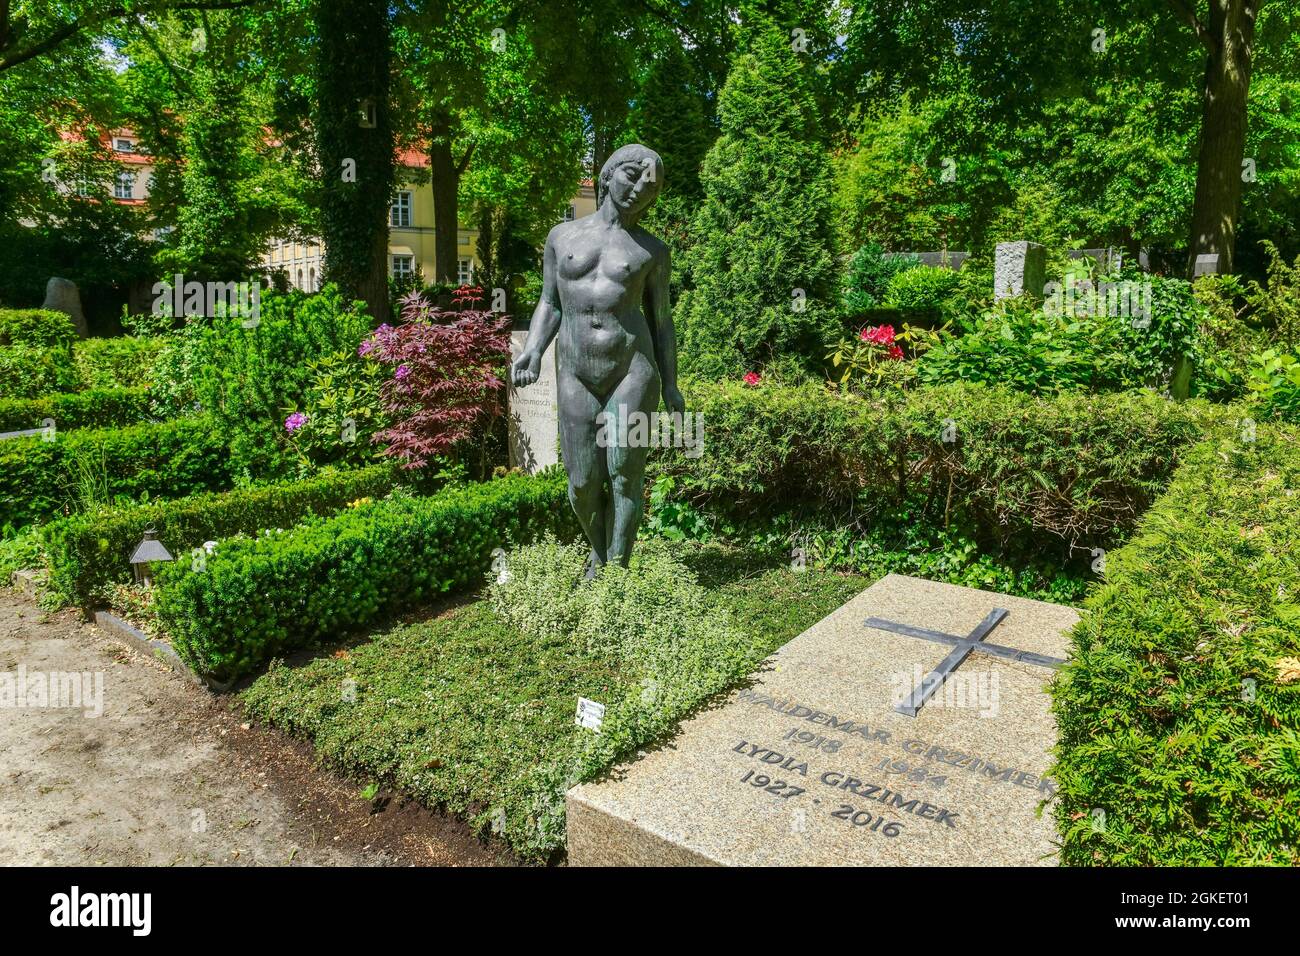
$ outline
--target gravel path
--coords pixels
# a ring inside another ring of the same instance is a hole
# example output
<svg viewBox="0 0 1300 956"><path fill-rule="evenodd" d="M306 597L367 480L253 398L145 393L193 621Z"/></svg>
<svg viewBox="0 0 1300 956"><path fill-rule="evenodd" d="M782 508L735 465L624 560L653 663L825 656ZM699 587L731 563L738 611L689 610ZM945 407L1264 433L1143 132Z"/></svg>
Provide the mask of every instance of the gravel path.
<svg viewBox="0 0 1300 956"><path fill-rule="evenodd" d="M365 801L356 786L314 766L309 749L272 731L243 723L236 704L185 682L163 666L121 645L71 611L48 614L14 589L0 588L0 865L478 865L509 862L500 849L481 845L457 822L398 798ZM53 673L90 674L88 708L33 706L32 689ZM27 706L10 707L6 691L18 687L20 672L27 676ZM102 715L94 717L94 687L102 679Z"/></svg>

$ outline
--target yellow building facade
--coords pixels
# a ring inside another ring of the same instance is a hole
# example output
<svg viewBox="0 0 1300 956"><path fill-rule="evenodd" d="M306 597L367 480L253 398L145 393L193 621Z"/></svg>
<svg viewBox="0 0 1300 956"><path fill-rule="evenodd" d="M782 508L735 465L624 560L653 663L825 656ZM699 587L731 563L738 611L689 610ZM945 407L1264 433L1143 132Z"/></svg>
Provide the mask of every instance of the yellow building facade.
<svg viewBox="0 0 1300 956"><path fill-rule="evenodd" d="M401 157L401 169L412 171L405 175L399 174L399 180L406 180L398 188L389 211L388 271L391 277L400 278L418 273L430 284L436 274L433 188L429 181L420 182L416 171L427 169L427 159L409 152ZM324 249L319 240L300 241L276 239L271 241L263 260L263 266L269 274L283 270L291 286L308 291L317 291L322 280ZM478 266L477 248L478 230L461 226L457 235L457 281L464 284L472 283ZM595 193L590 180L582 182L565 212L564 219L578 218L594 213L596 206Z"/></svg>
<svg viewBox="0 0 1300 956"><path fill-rule="evenodd" d="M398 174L399 186L389 211L388 272L393 277L409 276L418 271L428 284L436 276L433 191L427 175L429 164L427 157L415 151L406 151L399 156ZM324 249L320 239L271 239L260 263L267 275L283 271L292 287L316 292L322 284ZM106 139L120 167L113 184L113 201L125 205L144 205L149 201L154 159L141 150L136 134L131 129L117 129ZM471 284L478 266L476 229L459 228L457 239L458 281ZM564 219L580 218L595 212L596 200L591 180L583 180L565 212Z"/></svg>

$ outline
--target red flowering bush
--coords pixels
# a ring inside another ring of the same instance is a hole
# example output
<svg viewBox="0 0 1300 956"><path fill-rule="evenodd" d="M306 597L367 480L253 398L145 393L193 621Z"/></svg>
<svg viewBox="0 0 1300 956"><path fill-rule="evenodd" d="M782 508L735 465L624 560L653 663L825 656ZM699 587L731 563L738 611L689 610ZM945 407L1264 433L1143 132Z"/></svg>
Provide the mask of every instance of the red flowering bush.
<svg viewBox="0 0 1300 956"><path fill-rule="evenodd" d="M381 401L392 423L375 434L373 440L386 443L383 454L404 459L404 468L423 467L431 457L445 453L503 411L504 372L509 356L509 318L482 309L483 289L463 286L455 291L452 309L445 310L429 304L418 291L401 298L401 326L380 325L358 348L358 354L393 369L381 388Z"/></svg>
<svg viewBox="0 0 1300 956"><path fill-rule="evenodd" d="M907 339L916 345L914 331L905 327L904 333L897 333L892 325L883 324L878 326L863 328L856 339L850 338L841 341L827 357L833 369L832 378L843 386L876 387L887 379L898 380L898 376L889 374L888 366L906 357L901 343Z"/></svg>

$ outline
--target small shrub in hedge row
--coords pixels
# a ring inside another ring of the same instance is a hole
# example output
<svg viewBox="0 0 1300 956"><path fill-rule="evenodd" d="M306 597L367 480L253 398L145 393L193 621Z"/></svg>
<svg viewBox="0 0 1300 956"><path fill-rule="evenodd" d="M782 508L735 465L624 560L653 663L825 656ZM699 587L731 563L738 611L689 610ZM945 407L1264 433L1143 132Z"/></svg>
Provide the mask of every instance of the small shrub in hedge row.
<svg viewBox="0 0 1300 956"><path fill-rule="evenodd" d="M1142 520L1132 541L1107 556L1106 583L1086 602L1084 617L1073 632L1074 658L1052 686L1058 727L1056 816L1065 865L1300 865L1300 558L1300 514L1294 492L1300 485L1300 430L1260 427L1253 442L1219 437L1194 448L1167 491Z"/></svg>
<svg viewBox="0 0 1300 956"><path fill-rule="evenodd" d="M537 477L513 474L494 481L445 490L429 497L416 497L400 491L384 499L362 504L333 518L309 518L293 528L254 539L232 539L221 543L200 571L183 562L164 567L157 590L158 616L183 660L196 671L225 680L246 674L269 660L372 623L384 616L442 594L481 582L495 548L522 543L549 529L571 534L576 530L563 477L553 473Z"/></svg>
<svg viewBox="0 0 1300 956"><path fill-rule="evenodd" d="M59 311L36 309L0 309L0 346L19 344L45 346L70 343L77 335L76 327L69 316Z"/></svg>
<svg viewBox="0 0 1300 956"><path fill-rule="evenodd" d="M189 552L207 541L268 528L291 526L305 515L334 513L358 498L385 496L398 482L396 465L386 464L368 468L327 474L311 479L154 502L101 512L75 515L49 523L43 532L50 571L50 586L64 599L85 607L102 598L112 584L130 582L132 575L128 558L148 527L156 529L160 541L181 561L187 561Z"/></svg>
<svg viewBox="0 0 1300 956"><path fill-rule="evenodd" d="M91 338L78 341L73 346L73 356L81 388L108 388L142 386L151 382L153 377L153 364L166 343L163 337L118 336L106 338Z"/></svg>
<svg viewBox="0 0 1300 956"><path fill-rule="evenodd" d="M70 349L65 345L46 346L18 344L0 347L0 394L7 398L33 398L59 392L70 392L81 388L81 383L74 366Z"/></svg>
<svg viewBox="0 0 1300 956"><path fill-rule="evenodd" d="M57 393L38 398L24 399L0 398L0 432L42 427L45 419L53 419L56 430L89 427L118 427L145 422L149 413L149 392L145 387L133 388L93 389L85 392Z"/></svg>
<svg viewBox="0 0 1300 956"><path fill-rule="evenodd" d="M832 392L817 384L790 387L692 382L686 385L688 409L704 415L704 453L695 459L669 449L650 456L651 477L669 476L680 498L733 517L802 508L855 518L906 502L929 502L923 517L943 519L948 507L959 504L982 528L1004 538L1032 531L1095 544L1129 528L1169 479L1183 449L1201 439L1206 428L1230 413L1204 402L1175 403L1145 391L1095 395L1075 393L1039 397L1004 389L959 383L923 388L872 399Z"/></svg>
<svg viewBox="0 0 1300 956"><path fill-rule="evenodd" d="M142 496L170 498L230 487L226 449L205 417L116 429L84 429L57 433L54 442L40 436L0 441L0 526L20 526L30 521L68 513L77 505L106 504L123 497L136 501ZM87 483L96 497L94 501L86 501Z"/></svg>

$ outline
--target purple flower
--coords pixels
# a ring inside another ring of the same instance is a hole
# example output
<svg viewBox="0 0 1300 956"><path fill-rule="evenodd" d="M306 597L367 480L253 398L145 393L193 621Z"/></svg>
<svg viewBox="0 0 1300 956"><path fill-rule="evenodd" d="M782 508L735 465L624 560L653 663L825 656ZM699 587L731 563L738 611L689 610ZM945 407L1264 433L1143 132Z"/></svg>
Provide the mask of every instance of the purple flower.
<svg viewBox="0 0 1300 956"><path fill-rule="evenodd" d="M410 374L410 369L407 365L403 364L397 367L394 373L394 378L398 380L404 379L406 377Z"/></svg>
<svg viewBox="0 0 1300 956"><path fill-rule="evenodd" d="M285 421L285 427L287 431L293 432L300 428L307 423L308 419L306 415L300 412L293 412Z"/></svg>
<svg viewBox="0 0 1300 956"><path fill-rule="evenodd" d="M374 347L374 342L368 339L363 341L362 341L357 350L358 356L364 356L370 352Z"/></svg>

